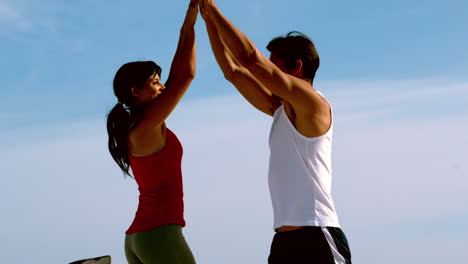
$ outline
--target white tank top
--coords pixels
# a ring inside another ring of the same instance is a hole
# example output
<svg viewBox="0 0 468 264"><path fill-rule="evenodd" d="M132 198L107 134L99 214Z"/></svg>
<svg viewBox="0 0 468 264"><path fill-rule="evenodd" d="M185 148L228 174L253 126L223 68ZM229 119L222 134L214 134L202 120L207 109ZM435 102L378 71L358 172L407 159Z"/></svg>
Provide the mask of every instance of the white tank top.
<svg viewBox="0 0 468 264"><path fill-rule="evenodd" d="M270 149L269 176L269 186L274 214L274 229L283 226L321 226L340 227L331 194L332 173L331 164L331 148L332 142L333 120L330 128L323 136L310 138L304 136L297 131L284 111L284 107L280 106L275 112L269 140Z"/></svg>

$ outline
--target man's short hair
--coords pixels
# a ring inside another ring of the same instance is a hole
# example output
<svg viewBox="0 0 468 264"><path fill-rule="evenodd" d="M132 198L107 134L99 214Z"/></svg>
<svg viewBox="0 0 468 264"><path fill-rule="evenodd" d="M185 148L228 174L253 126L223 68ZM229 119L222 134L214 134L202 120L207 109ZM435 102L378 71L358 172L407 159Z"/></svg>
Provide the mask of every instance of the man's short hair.
<svg viewBox="0 0 468 264"><path fill-rule="evenodd" d="M316 72L319 67L320 59L313 42L303 33L296 31L292 31L283 36L277 37L270 41L266 48L279 58L285 61L285 66L288 68L294 68L298 59L302 61L303 76L313 82Z"/></svg>

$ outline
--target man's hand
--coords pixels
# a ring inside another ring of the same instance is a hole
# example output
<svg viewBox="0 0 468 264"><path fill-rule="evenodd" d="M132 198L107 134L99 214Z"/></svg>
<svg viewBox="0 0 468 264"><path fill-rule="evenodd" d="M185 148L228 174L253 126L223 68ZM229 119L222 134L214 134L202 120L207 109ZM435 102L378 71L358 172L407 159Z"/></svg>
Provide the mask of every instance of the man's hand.
<svg viewBox="0 0 468 264"><path fill-rule="evenodd" d="M200 12L204 20L205 18L205 20L210 17L209 16L210 11L214 8L216 8L216 6L214 2L214 0L199 0L200 2Z"/></svg>

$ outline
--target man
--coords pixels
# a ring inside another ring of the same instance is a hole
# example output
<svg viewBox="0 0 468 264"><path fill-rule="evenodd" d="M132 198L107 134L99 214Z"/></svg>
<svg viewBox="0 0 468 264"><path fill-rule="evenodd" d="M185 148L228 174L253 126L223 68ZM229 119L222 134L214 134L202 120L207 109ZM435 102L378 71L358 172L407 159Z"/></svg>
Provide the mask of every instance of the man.
<svg viewBox="0 0 468 264"><path fill-rule="evenodd" d="M217 61L225 76L254 107L274 118L270 136L270 147L269 184L274 213L274 228L276 232L274 236L268 261L271 264L313 263L326 264L351 264L351 255L346 238L340 227L331 195L331 148L333 124L331 107L327 100L311 86L319 65L319 57L312 42L303 33L291 32L287 36L273 39L267 47L272 54L268 60L247 37L234 26L220 11L213 0L201 0L200 5L201 14L205 21L212 48Z"/></svg>

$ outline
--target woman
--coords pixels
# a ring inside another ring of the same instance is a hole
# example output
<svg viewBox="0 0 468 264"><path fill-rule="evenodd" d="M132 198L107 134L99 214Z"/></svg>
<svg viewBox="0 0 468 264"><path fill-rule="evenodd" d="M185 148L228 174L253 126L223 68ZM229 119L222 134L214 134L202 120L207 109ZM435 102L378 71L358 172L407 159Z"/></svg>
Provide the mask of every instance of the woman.
<svg viewBox="0 0 468 264"><path fill-rule="evenodd" d="M125 249L127 259L129 264L178 263L195 263L193 256L183 236L181 229L185 224L183 213L183 194L181 169L182 147L175 134L165 126L165 121L180 100L194 78L196 59L194 26L198 13L198 0L191 0L186 15L180 34L178 46L171 67L167 82L164 86L160 80L161 69L156 63L149 61L138 61L125 64L118 70L114 79L114 92L117 98L118 102L108 115L107 126L109 138L109 150L112 156L124 173L130 176L130 167L138 185L140 193L139 204L134 221L126 232Z"/></svg>

